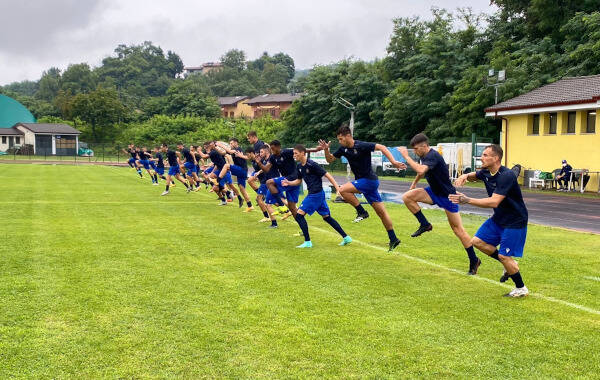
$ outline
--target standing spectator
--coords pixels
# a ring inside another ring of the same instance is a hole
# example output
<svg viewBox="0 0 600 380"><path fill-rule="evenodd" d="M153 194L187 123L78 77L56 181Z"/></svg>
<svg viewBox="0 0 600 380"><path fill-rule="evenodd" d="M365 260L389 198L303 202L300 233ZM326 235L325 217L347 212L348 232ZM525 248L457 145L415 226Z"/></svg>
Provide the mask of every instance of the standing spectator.
<svg viewBox="0 0 600 380"><path fill-rule="evenodd" d="M570 179L572 168L567 162L566 160L562 160L562 168L559 174L557 175L555 179L557 180L559 187L556 191L567 191L568 189L568 184Z"/></svg>

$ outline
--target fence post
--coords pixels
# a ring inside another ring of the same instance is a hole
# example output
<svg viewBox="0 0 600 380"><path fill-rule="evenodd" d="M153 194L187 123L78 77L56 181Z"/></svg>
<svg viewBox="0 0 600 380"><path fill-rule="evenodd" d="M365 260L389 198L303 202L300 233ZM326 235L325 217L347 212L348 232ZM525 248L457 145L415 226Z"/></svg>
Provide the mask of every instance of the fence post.
<svg viewBox="0 0 600 380"><path fill-rule="evenodd" d="M104 164L105 158L105 144L102 144L102 161Z"/></svg>

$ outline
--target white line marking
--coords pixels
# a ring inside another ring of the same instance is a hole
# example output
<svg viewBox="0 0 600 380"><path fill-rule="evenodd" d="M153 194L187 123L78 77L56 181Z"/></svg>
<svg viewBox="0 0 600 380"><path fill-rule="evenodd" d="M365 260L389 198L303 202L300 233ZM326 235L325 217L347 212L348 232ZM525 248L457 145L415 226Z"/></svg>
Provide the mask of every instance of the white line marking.
<svg viewBox="0 0 600 380"><path fill-rule="evenodd" d="M584 306L541 294L536 292L537 293L530 292L530 296L556 303L600 316L600 310L597 310ZM466 276L465 272L426 260L403 253L394 253L392 254L417 262L440 269ZM500 283L494 280L479 276L468 276L470 278L477 280L482 281L502 287L506 289L512 289L512 286ZM373 245L356 240L353 239L353 243L357 243L366 247L387 253L387 249L382 247ZM337 235L338 234L318 227L310 227L313 229L329 234Z"/></svg>
<svg viewBox="0 0 600 380"><path fill-rule="evenodd" d="M584 276L585 279L596 281L600 282L600 277L588 276Z"/></svg>

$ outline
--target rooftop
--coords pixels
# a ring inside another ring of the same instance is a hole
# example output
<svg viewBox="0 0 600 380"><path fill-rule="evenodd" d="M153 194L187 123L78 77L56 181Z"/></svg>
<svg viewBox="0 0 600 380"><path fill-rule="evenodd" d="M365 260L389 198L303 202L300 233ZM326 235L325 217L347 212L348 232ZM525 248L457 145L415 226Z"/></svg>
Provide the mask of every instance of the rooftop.
<svg viewBox="0 0 600 380"><path fill-rule="evenodd" d="M57 124L35 123L18 123L13 127L22 126L26 128L35 133L60 134L80 134L81 132L74 128L68 125L64 124Z"/></svg>
<svg viewBox="0 0 600 380"><path fill-rule="evenodd" d="M265 95L260 95L253 98L245 102L250 105L254 104L269 103L291 103L295 100L300 98L303 94L263 94Z"/></svg>
<svg viewBox="0 0 600 380"><path fill-rule="evenodd" d="M235 105L239 102L241 101L249 98L249 96L234 96L230 97L218 97L218 102L220 106L224 106Z"/></svg>

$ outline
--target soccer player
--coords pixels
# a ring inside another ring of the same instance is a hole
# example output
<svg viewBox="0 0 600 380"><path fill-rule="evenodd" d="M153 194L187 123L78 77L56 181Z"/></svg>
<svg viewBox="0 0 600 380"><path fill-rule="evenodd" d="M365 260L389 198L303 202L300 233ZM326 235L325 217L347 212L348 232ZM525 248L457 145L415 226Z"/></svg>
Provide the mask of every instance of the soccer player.
<svg viewBox="0 0 600 380"><path fill-rule="evenodd" d="M329 151L331 142L319 140L319 149L323 149L328 164L343 156L347 159L351 169L355 176L355 180L342 185L339 190L341 196L357 210L357 216L353 222L359 222L369 217L368 212L364 209L354 194L361 193L371 205L381 220L388 234L389 240L389 252L400 244L400 240L396 236L391 219L385 208L378 190L379 183L377 175L373 172L371 164L371 153L376 150L381 151L396 168L405 169L406 165L396 161L385 145L354 140L350 128L344 124L338 130L336 135L341 147L333 154Z"/></svg>
<svg viewBox="0 0 600 380"><path fill-rule="evenodd" d="M187 170L186 174L188 181L190 185L188 192L193 190L194 186L198 184L199 180L196 172L196 168L197 164L194 154L180 142L177 146L182 155L184 159L183 165Z"/></svg>
<svg viewBox="0 0 600 380"><path fill-rule="evenodd" d="M127 151L123 149L123 151L131 156L129 160L128 159L128 163L130 167L136 169L136 171L140 177L141 178L143 178L142 172L140 167L137 163L137 156L139 149L138 149L133 145L135 144L130 144L129 143Z"/></svg>
<svg viewBox="0 0 600 380"><path fill-rule="evenodd" d="M484 208L493 208L493 214L478 230L472 240L473 245L481 251L502 263L505 273L500 281L504 282L509 276L517 286L505 296L510 297L520 297L527 296L529 292L523 281L518 264L514 257L522 257L527 233L528 214L516 176L513 171L500 164L504 153L499 145L492 144L485 148L481 156L482 170L462 175L455 181L455 186L462 186L467 181L483 180L489 197L480 199L471 198L459 192L448 196L453 203L468 204Z"/></svg>
<svg viewBox="0 0 600 380"><path fill-rule="evenodd" d="M298 248L313 248L308 229L308 225L304 215L311 215L316 211L333 229L341 235L343 240L339 245L344 246L352 242L351 237L347 235L337 221L331 217L331 215L322 186L322 177L326 177L336 190L340 188L333 177L323 169L320 165L313 161L308 159L306 154L307 150L303 145L299 144L293 148L294 159L299 162L297 166L298 175L296 180L291 181L286 178L282 180L282 186L297 186L301 184L302 180L306 183L308 191L308 195L304 198L300 207L297 211L295 218L302 231L305 242L297 247Z"/></svg>
<svg viewBox="0 0 600 380"><path fill-rule="evenodd" d="M247 135L247 139L250 144L252 144L255 156L256 155L260 155L260 151L263 146L266 145L263 141L258 139L256 131L249 131Z"/></svg>
<svg viewBox="0 0 600 380"><path fill-rule="evenodd" d="M152 160L151 163L155 162L154 166L154 170L159 177L164 180L166 180L164 173L165 172L164 161L163 155L162 155L160 146L155 146L153 150L154 154L153 162ZM174 185L174 181L171 185L172 186Z"/></svg>
<svg viewBox="0 0 600 380"><path fill-rule="evenodd" d="M260 168L269 162L271 155L271 151L268 145L264 144L260 150L260 155L254 157L253 166L257 171L260 184L257 194L258 192L257 202L262 202L265 206L265 208L268 212L268 216L272 222L269 228L276 228L278 227L275 215L270 205L275 202L274 201L268 188L267 183L269 179L280 177L280 174L277 168L272 168L267 172L265 172Z"/></svg>
<svg viewBox="0 0 600 380"><path fill-rule="evenodd" d="M202 154L202 158L209 158L214 165L212 173L217 176L218 183L212 188L218 195L221 201L220 205L224 206L227 205L226 196L226 186L232 182L231 175L225 165L227 163L223 155L217 148L215 141L209 141L204 144L205 151L209 154Z"/></svg>
<svg viewBox="0 0 600 380"><path fill-rule="evenodd" d="M238 193L239 208L243 206L243 202L245 200L247 207L243 212L249 212L253 210L252 204L246 190L246 183L248 176L248 169L247 158L239 146L239 141L235 138L231 138L229 142L229 147L224 144L217 144L222 148L232 157L233 165L228 163L225 165L231 173L232 175L236 176L239 192L243 196L243 200Z"/></svg>
<svg viewBox="0 0 600 380"><path fill-rule="evenodd" d="M415 162L409 155L406 147L399 147L398 149L408 164L417 174L408 191L403 196L403 202L420 223L419 229L410 236L417 237L426 232L431 231L433 227L423 214L418 202L439 206L444 209L451 229L461 242L469 257L469 275L475 275L481 262L474 250L471 238L463 226L458 205L451 202L448 197L451 193L455 195L456 191L450 180L449 172L443 157L435 150L430 147L426 134L420 133L411 138L410 145L420 159L420 163ZM417 183L425 176L429 186L425 188L416 188Z"/></svg>
<svg viewBox="0 0 600 380"><path fill-rule="evenodd" d="M166 154L167 160L170 167L166 179L166 190L160 195L163 196L169 194L169 188L171 183L173 182L172 179L173 176L183 184L189 192L189 187L185 180L181 177L180 172L180 160L177 152L169 149L168 148L167 144L163 143L161 147L161 151Z"/></svg>
<svg viewBox="0 0 600 380"><path fill-rule="evenodd" d="M144 167L147 171L152 181L153 186L154 185L158 185L158 180L156 175L157 174L152 171L150 163L150 158L153 156L148 152L146 147L142 147L137 153L138 157L138 161L137 162Z"/></svg>

